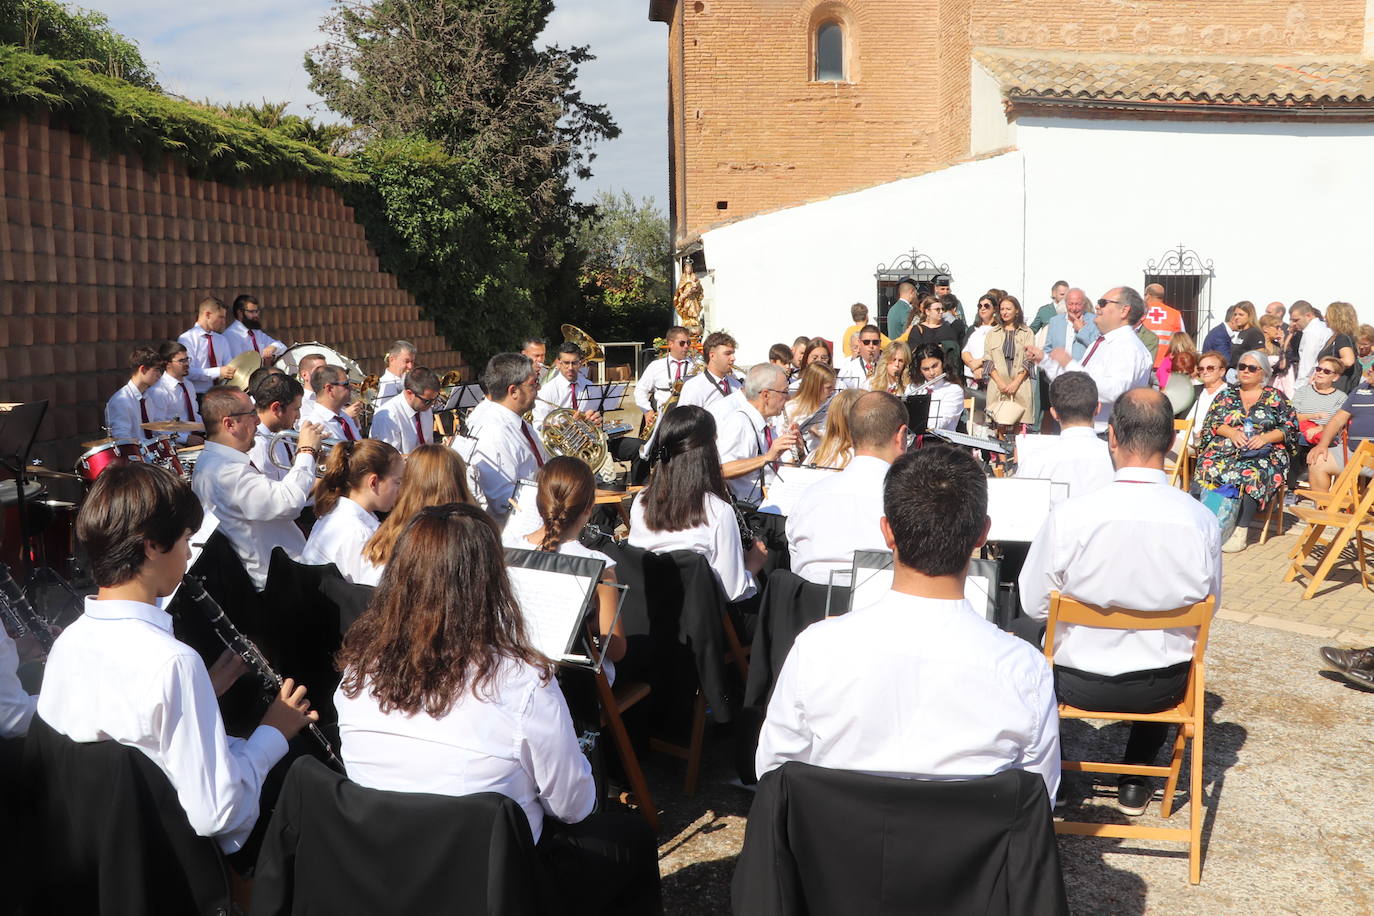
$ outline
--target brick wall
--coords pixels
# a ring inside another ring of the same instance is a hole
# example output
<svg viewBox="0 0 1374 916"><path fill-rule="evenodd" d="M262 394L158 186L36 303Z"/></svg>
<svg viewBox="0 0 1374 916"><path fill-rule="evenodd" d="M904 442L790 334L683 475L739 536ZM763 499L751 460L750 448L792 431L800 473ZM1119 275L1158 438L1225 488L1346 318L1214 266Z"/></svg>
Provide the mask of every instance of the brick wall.
<svg viewBox="0 0 1374 916"><path fill-rule="evenodd" d="M1097 0L679 0L651 2L650 15L669 23L670 133L674 223L679 246L714 225L938 169L968 156L969 52L975 46L1154 54L1235 55L1344 55L1361 53L1366 0L1312 0L1308 2L1161 0L1108 3ZM850 53L849 83L811 81L811 33L818 20L833 16L846 22Z"/></svg>
<svg viewBox="0 0 1374 916"><path fill-rule="evenodd" d="M445 371L462 363L391 274L382 272L361 228L337 192L297 182L268 187L235 187L189 178L177 163L151 173L134 156L100 156L81 136L49 126L45 120L18 120L0 132L0 401L50 400L37 452L56 466L70 466L82 441L100 437L104 403L128 379L127 356L134 345L174 338L194 324L196 303L207 293L229 302L241 292L253 292L264 305L263 326L287 344L317 340L359 361L367 373L382 372L384 350L391 339L406 338L419 347L417 363Z"/></svg>

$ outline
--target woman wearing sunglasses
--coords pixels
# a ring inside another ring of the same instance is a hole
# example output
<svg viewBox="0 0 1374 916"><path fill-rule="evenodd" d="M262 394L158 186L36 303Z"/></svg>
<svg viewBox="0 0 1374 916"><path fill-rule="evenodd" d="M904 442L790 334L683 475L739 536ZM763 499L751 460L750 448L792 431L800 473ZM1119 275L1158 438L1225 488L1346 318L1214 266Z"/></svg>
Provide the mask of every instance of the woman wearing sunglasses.
<svg viewBox="0 0 1374 916"><path fill-rule="evenodd" d="M1298 422L1292 406L1284 395L1270 384L1269 362L1263 350L1248 350L1236 359L1237 386L1224 389L1216 397L1203 423L1199 439L1198 481L1212 487L1237 486L1242 501L1235 531L1222 547L1224 552L1240 552L1246 547L1248 526L1257 514L1260 506L1272 499L1283 484L1298 440Z"/></svg>

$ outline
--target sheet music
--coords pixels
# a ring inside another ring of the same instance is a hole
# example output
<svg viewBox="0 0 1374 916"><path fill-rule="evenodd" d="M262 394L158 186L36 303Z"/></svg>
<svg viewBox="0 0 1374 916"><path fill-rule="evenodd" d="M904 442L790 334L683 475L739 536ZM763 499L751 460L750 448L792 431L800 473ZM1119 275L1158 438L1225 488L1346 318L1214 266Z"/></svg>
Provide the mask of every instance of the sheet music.
<svg viewBox="0 0 1374 916"><path fill-rule="evenodd" d="M882 600L891 589L894 576L892 566L891 552L883 551L856 551L855 566L849 573L852 581L848 608L841 606L831 608L830 616L852 609L862 608ZM990 597L996 586L985 576L971 574L966 577L964 587L964 597L979 615L991 620ZM832 575L832 584L837 584Z"/></svg>
<svg viewBox="0 0 1374 916"><path fill-rule="evenodd" d="M992 524L987 540L998 541L1030 542L1034 539L1048 516L1052 502L1053 490L1052 481L1047 479L1025 478L988 478L988 514Z"/></svg>
<svg viewBox="0 0 1374 916"><path fill-rule="evenodd" d="M599 576L586 576L510 564L507 569L516 600L520 607L531 646L553 660L567 657L574 661L585 657L569 656ZM588 561L592 565L602 565L595 561Z"/></svg>
<svg viewBox="0 0 1374 916"><path fill-rule="evenodd" d="M839 472L825 468L780 466L773 483L768 487L767 496L759 508L760 512L789 516L805 490L818 481Z"/></svg>
<svg viewBox="0 0 1374 916"><path fill-rule="evenodd" d="M1000 454L1009 454L1011 449L999 440L979 437L942 429L926 429L925 434L937 437L956 444Z"/></svg>
<svg viewBox="0 0 1374 916"><path fill-rule="evenodd" d="M607 389L604 395L604 404L601 410L603 413L609 411L620 409L629 386L628 382L617 382L606 386Z"/></svg>
<svg viewBox="0 0 1374 916"><path fill-rule="evenodd" d="M543 519L538 515L537 504L538 485L534 480L524 479L518 482L510 500L512 508L507 518L504 531L515 536L525 536L543 527Z"/></svg>

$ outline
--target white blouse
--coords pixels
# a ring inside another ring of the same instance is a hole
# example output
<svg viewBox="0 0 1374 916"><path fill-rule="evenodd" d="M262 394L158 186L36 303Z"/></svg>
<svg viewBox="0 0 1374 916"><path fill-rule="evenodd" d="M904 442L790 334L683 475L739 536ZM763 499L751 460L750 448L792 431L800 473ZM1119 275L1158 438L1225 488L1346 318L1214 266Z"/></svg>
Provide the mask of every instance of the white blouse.
<svg viewBox="0 0 1374 916"><path fill-rule="evenodd" d="M375 566L363 557L363 549L367 541L381 524L375 515L347 497L341 497L333 510L316 521L301 557L301 563L316 565L333 563L348 582L376 586L380 580L384 567Z"/></svg>
<svg viewBox="0 0 1374 916"><path fill-rule="evenodd" d="M605 565L605 571L612 571L617 563L608 555L603 552L587 547L575 538L559 543L556 553L564 555L581 557L603 561ZM530 542L526 536L506 529L502 535L502 546L521 549L538 550L538 545Z"/></svg>
<svg viewBox="0 0 1374 916"><path fill-rule="evenodd" d="M713 494L705 494L706 523L680 531L656 531L649 529L644 517L643 492L632 504L629 542L632 546L658 553L680 550L689 550L704 554L729 601L738 601L752 596L756 590L755 577L745 568L738 524L732 507L723 499Z"/></svg>

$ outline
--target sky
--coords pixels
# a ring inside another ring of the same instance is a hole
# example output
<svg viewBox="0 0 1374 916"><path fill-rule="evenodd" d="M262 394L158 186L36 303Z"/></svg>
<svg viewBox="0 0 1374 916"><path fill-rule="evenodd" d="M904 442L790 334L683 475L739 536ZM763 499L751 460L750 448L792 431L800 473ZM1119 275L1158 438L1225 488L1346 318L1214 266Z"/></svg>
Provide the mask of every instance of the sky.
<svg viewBox="0 0 1374 916"><path fill-rule="evenodd" d="M79 0L72 4L97 9L109 16L112 27L135 40L166 90L192 99L228 102L288 101L292 112L328 120L336 119L307 88L308 78L301 63L306 51L324 41L318 25L331 7L329 0L187 0L177 5L164 0ZM629 191L635 198L652 197L666 210L667 161L666 132L666 25L647 20L648 0L559 0L542 39L548 44L589 46L598 59L582 66L579 82L585 100L607 104L622 132L620 137L597 146L592 179L578 186L578 196L589 201L598 190Z"/></svg>

